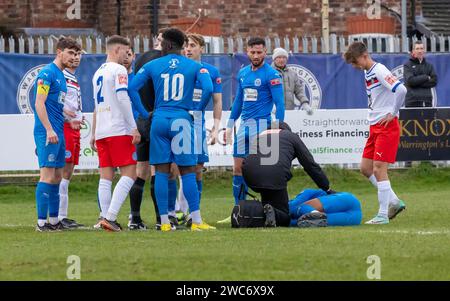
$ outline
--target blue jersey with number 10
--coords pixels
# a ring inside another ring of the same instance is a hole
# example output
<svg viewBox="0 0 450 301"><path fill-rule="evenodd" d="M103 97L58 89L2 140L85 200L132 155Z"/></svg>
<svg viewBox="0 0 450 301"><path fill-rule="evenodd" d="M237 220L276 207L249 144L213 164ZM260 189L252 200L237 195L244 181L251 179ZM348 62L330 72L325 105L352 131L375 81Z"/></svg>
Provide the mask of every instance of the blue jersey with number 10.
<svg viewBox="0 0 450 301"><path fill-rule="evenodd" d="M178 116L177 112L193 110L193 95L196 82L198 80L204 92L201 99L201 103L205 103L209 101L212 90L212 82L208 70L198 63L181 55L175 54L169 54L149 62L141 68L134 78L129 87L130 97L135 98L139 97L138 91L148 80L152 80L155 88L155 114L159 112L168 117L174 117Z"/></svg>

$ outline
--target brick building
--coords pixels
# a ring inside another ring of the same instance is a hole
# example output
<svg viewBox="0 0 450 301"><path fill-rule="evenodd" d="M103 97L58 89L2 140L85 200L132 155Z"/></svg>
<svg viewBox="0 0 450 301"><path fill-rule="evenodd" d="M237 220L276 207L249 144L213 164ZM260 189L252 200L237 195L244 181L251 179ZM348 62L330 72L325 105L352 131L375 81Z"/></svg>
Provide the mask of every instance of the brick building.
<svg viewBox="0 0 450 301"><path fill-rule="evenodd" d="M158 28L174 25L184 28L193 26L192 31L201 32L208 35L241 36L259 35L278 36L292 35L305 36L322 36L322 0L120 0L100 0L96 1L80 0L72 0L72 5L65 0L21 0L9 1L1 0L0 5L0 29L4 32L19 32L24 28L78 28L91 29L96 33L107 35L115 34L118 29L118 6L120 2L120 34L129 36L140 35L150 36ZM329 32L341 35L348 34L347 18L354 16L365 16L369 5L366 0L329 0ZM381 17L390 17L395 26L395 34L400 34L400 20L395 17L395 12L400 13L400 1L387 0L382 2ZM67 11L75 12L68 7L79 8L79 18L69 19ZM421 3L417 1L418 11Z"/></svg>

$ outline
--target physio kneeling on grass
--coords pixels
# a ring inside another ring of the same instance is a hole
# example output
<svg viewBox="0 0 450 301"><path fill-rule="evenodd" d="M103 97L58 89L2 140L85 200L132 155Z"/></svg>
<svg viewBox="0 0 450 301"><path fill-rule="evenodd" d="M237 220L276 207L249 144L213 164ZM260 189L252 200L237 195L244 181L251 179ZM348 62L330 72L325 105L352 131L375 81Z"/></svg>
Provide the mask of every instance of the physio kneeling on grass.
<svg viewBox="0 0 450 301"><path fill-rule="evenodd" d="M362 218L362 213L360 201L352 194L347 192L337 192L332 194L328 194L324 191L320 189L306 189L289 202L289 211L291 218L291 226L306 227L344 226L360 225Z"/></svg>

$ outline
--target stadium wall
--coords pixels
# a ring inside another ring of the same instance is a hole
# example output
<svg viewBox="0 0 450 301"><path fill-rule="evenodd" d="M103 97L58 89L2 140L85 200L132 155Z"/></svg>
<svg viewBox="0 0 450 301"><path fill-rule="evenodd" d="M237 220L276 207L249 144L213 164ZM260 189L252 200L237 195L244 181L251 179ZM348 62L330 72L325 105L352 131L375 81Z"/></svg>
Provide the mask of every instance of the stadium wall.
<svg viewBox="0 0 450 301"><path fill-rule="evenodd" d="M322 0L202 0L158 0L158 27L165 27L177 23L177 19L188 18L197 19L200 10L200 25L207 17L221 22L221 34L230 36L237 35L245 36L256 35L297 35L301 36L308 35L321 36L322 16L321 18ZM91 27L106 35L116 34L117 6L117 0L100 0L96 1L80 0L80 19L68 19L67 10L72 5L65 0L34 0L30 1L0 1L0 26L16 30L24 27L77 28ZM149 36L155 34L151 32L153 17L152 0L134 0L132 1L121 1L121 34L132 36L139 34ZM347 34L347 16L364 16L369 7L368 1L352 0L329 0L330 33ZM382 2L381 17L392 16L400 12L400 1L387 0ZM396 20L396 34L400 33L400 21ZM420 1L418 1L418 10L420 10Z"/></svg>

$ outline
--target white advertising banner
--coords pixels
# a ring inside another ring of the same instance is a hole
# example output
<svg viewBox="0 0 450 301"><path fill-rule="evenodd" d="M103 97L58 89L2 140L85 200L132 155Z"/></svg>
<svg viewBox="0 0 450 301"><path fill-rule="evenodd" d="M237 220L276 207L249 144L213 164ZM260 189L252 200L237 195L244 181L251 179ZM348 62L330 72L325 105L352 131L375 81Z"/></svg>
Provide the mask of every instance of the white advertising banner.
<svg viewBox="0 0 450 301"><path fill-rule="evenodd" d="M353 109L351 110L316 110L313 115L307 115L305 111L286 111L285 121L291 126L293 132L297 133L311 152L318 164L335 164L356 163L360 162L365 141L368 136L369 125L366 119L367 109ZM17 170L38 170L37 158L35 154L35 146L33 134L34 116L29 114L17 115L0 115L0 136L3 144L0 148L0 171ZM209 145L209 151L210 161L207 166L231 166L233 162L231 145L225 146L224 142L225 124L228 119L230 112L224 111L222 117L222 126L219 132L219 141L214 145ZM81 140L80 163L77 169L96 169L98 165L98 156L90 147L89 143L91 134L92 113L85 113L86 123L81 132ZM206 126L208 133L213 126L212 112L208 111L206 115Z"/></svg>

